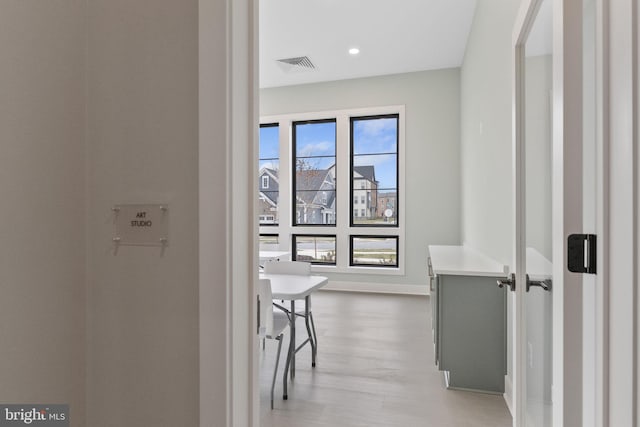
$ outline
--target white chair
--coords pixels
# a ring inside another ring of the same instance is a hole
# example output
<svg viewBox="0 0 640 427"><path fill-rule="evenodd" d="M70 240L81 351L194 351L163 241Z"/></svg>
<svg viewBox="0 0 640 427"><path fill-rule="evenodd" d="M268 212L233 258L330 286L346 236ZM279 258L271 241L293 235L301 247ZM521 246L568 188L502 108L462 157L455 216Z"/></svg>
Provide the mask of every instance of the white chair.
<svg viewBox="0 0 640 427"><path fill-rule="evenodd" d="M269 262L264 264L264 274L280 274L306 276L311 276L311 264L307 262L295 261L281 261L277 262ZM309 295L305 300L298 300L301 302L296 302L296 316L304 318L309 340L312 347L312 367L316 366L317 342L315 326L311 309L311 299ZM273 302L277 307L290 315L290 310L277 302Z"/></svg>
<svg viewBox="0 0 640 427"><path fill-rule="evenodd" d="M276 358L276 362L272 381L270 398L271 400L271 410L274 406L274 392L275 384L279 363L283 338L283 333L287 328L289 324L289 319L287 314L279 310L274 311L272 301L271 281L267 279L260 279L258 291L259 298L258 305L258 316L259 322L258 335L262 338L274 339L278 341L278 348Z"/></svg>

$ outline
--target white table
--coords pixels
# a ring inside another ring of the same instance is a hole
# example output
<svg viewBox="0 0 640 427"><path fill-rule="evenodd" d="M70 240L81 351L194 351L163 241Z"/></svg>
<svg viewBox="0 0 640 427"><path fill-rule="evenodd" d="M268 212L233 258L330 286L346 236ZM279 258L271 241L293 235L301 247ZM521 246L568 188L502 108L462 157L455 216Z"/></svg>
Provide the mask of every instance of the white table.
<svg viewBox="0 0 640 427"><path fill-rule="evenodd" d="M305 299L305 324L310 337L311 336L309 320L310 295L315 291L328 284L328 277L314 275L308 276L277 274L268 274L260 273L260 278L269 279L271 283L272 295L273 299L286 300L290 301L290 312L289 316L290 324L290 337L289 350L285 367L283 379L283 399L287 400L287 378L290 371L292 380L295 375L295 354L308 342L312 347L312 366L315 366L315 361L317 350L317 344L313 340L309 338L302 343L297 349L295 345L296 331L295 324L296 317L295 300Z"/></svg>

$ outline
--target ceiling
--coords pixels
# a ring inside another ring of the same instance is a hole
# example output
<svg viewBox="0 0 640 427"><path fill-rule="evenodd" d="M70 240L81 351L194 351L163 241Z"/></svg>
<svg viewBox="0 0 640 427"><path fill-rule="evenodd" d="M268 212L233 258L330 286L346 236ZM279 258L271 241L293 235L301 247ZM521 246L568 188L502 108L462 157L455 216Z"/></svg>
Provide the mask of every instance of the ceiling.
<svg viewBox="0 0 640 427"><path fill-rule="evenodd" d="M462 62L477 0L260 0L260 87L264 88L436 69L458 67ZM276 60L306 56L316 69L280 63ZM358 55L350 55L347 50L355 46L361 50Z"/></svg>

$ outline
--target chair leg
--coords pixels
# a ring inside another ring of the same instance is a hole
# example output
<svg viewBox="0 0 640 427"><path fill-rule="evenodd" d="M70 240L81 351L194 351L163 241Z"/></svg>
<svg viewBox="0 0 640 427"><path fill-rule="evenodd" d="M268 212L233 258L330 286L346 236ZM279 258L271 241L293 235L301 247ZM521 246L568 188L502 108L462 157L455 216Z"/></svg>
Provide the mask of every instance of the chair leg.
<svg viewBox="0 0 640 427"><path fill-rule="evenodd" d="M274 393L275 385L277 374L279 364L280 352L281 354L282 339L283 335L281 335L275 339L279 340L278 341L278 347L276 359L276 363L273 376L271 390L271 408L273 411L274 405Z"/></svg>

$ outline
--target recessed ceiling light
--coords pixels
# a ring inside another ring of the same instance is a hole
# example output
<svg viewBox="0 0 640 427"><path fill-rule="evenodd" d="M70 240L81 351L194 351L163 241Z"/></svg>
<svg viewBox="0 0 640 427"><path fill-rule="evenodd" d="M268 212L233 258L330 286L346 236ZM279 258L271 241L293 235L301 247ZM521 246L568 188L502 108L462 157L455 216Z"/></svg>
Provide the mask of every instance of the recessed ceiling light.
<svg viewBox="0 0 640 427"><path fill-rule="evenodd" d="M348 52L352 55L356 55L360 53L360 50L359 49L354 47L355 48L350 48Z"/></svg>

